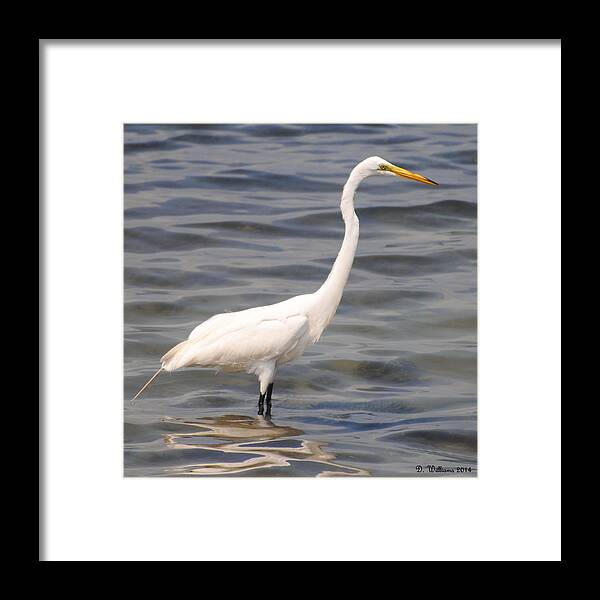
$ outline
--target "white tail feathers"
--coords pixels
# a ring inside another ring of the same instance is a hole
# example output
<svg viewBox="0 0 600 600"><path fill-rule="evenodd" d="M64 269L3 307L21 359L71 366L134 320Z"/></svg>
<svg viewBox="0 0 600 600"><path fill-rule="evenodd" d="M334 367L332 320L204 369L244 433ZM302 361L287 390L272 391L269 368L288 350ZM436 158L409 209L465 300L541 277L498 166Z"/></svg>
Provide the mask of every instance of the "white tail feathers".
<svg viewBox="0 0 600 600"><path fill-rule="evenodd" d="M160 373L163 369L163 368L162 364L159 369L146 383L137 393L132 399L131 402L135 401L147 388L154 380Z"/></svg>
<svg viewBox="0 0 600 600"><path fill-rule="evenodd" d="M170 372L194 364L198 364L197 357L198 352L197 347L196 340L190 340L188 339L181 342L168 351L161 359L162 368L166 371Z"/></svg>

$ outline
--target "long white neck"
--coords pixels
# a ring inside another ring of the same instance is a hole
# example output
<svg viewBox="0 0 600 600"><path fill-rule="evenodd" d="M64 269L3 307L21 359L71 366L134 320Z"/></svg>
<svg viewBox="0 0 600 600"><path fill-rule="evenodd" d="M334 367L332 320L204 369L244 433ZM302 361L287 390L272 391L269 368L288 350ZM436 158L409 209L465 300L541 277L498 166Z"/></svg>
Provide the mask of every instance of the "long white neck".
<svg viewBox="0 0 600 600"><path fill-rule="evenodd" d="M351 173L343 189L340 207L345 226L345 233L342 245L327 280L314 294L316 308L313 321L315 328L315 336L317 340L335 314L342 297L343 291L350 273L357 247L359 236L359 220L354 211L354 201L355 193L360 183L367 175L361 170L359 164Z"/></svg>

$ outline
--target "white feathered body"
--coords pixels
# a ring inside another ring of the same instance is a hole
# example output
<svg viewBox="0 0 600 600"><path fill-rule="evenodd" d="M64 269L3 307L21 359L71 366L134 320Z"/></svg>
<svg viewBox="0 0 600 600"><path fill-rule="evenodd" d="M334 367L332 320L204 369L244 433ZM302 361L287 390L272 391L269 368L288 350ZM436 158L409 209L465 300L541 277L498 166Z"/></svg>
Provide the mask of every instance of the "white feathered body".
<svg viewBox="0 0 600 600"><path fill-rule="evenodd" d="M342 296L343 289L351 268L359 236L359 222L350 203L346 223L346 230L342 247L326 282L314 293L297 296L275 304L215 315L199 325L190 334L188 339L178 344L161 358L162 367L166 372L192 366L206 367L226 371L245 371L258 375L262 394L273 380L276 368L301 356L308 345L316 343L334 316Z"/></svg>
<svg viewBox="0 0 600 600"><path fill-rule="evenodd" d="M258 307L236 312L218 314L197 326L190 334L187 340L177 345L160 359L165 371L171 371L185 367L194 366L210 367L226 371L244 371L256 374L267 382L272 379L276 366L287 363L302 355L308 345L317 342L322 332L321 321L315 313L313 294L294 297L276 304Z"/></svg>

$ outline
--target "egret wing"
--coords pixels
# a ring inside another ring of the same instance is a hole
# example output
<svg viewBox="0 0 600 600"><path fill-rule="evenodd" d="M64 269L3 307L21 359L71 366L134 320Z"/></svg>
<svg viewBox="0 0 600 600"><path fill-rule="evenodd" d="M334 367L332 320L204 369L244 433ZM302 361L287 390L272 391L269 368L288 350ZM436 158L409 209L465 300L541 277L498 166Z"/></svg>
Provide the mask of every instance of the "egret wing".
<svg viewBox="0 0 600 600"><path fill-rule="evenodd" d="M221 313L223 314L218 314L211 317L194 328L187 338L190 339L201 339L209 336L214 332L224 328L228 317L235 316L240 313Z"/></svg>
<svg viewBox="0 0 600 600"><path fill-rule="evenodd" d="M188 366L226 366L230 368L246 368L253 363L274 360L292 351L308 332L308 319L305 315L299 314L276 318L260 317L259 314L246 316L242 319L233 315L241 315L241 313L219 315L213 327L207 328L199 335L177 345L161 359L165 369L169 371ZM231 319L221 319L228 315Z"/></svg>

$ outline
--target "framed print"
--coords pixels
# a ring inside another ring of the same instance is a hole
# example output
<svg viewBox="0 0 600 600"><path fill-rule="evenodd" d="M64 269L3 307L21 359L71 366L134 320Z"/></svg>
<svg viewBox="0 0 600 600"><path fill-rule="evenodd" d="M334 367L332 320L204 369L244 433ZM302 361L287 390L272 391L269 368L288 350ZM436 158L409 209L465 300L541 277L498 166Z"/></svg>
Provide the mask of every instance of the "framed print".
<svg viewBox="0 0 600 600"><path fill-rule="evenodd" d="M40 337L40 559L46 561L248 561L384 561L561 560L561 40L39 40L42 313Z"/></svg>

